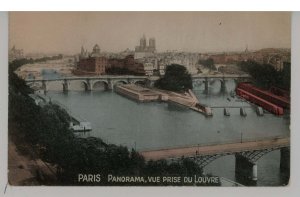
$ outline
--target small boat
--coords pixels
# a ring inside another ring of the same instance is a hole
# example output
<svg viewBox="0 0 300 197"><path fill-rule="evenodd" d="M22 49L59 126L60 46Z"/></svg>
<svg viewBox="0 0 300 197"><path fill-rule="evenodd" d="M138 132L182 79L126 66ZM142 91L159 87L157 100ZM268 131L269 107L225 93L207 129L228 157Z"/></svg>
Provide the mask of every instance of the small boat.
<svg viewBox="0 0 300 197"><path fill-rule="evenodd" d="M90 122L80 122L80 123L75 125L72 123L70 124L70 128L75 132L82 132L91 131L92 129Z"/></svg>

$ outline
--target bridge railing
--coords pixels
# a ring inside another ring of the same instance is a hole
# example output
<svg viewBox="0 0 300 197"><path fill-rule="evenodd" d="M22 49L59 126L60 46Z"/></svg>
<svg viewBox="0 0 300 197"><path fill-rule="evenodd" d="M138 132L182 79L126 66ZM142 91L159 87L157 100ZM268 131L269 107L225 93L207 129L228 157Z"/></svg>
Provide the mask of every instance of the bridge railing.
<svg viewBox="0 0 300 197"><path fill-rule="evenodd" d="M25 79L26 82L33 82L50 81L55 81L72 80L79 80L92 79L90 80L99 79L147 79L150 77L146 76L142 76L128 75L101 75L97 76L62 76L55 78L47 78L29 79Z"/></svg>
<svg viewBox="0 0 300 197"><path fill-rule="evenodd" d="M224 140L217 142L217 141L205 143L194 144L188 145L170 146L165 146L162 148L153 148L141 149L138 151L142 152L160 150L177 149L184 148L201 147L218 145L233 144L237 143L256 142L270 140L276 140L288 138L291 136L287 136L277 135L275 136L264 137L256 138L241 138L233 140Z"/></svg>
<svg viewBox="0 0 300 197"><path fill-rule="evenodd" d="M153 76L150 77L148 76L144 76L126 75L100 75L98 76L62 76L55 78L48 78L42 79L44 78L34 79L27 79L24 81L29 82L48 81L60 81L65 79L68 80L73 80L92 79L117 79L121 78L132 79L153 79L157 77ZM251 76L249 75L239 75L229 74L227 75L192 75L192 78L251 78Z"/></svg>
<svg viewBox="0 0 300 197"><path fill-rule="evenodd" d="M191 78L251 78L251 75L247 74L196 74L191 76L193 77Z"/></svg>

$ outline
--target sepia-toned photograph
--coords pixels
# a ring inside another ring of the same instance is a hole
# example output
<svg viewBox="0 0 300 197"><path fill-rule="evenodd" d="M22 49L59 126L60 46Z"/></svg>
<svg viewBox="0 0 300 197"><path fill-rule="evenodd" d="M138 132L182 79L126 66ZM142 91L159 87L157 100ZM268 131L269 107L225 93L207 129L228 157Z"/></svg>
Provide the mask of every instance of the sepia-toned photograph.
<svg viewBox="0 0 300 197"><path fill-rule="evenodd" d="M99 12L9 12L8 121L8 183L12 186L185 186L195 187L210 186L234 187L288 186L290 177L291 35L291 12L128 12Z"/></svg>

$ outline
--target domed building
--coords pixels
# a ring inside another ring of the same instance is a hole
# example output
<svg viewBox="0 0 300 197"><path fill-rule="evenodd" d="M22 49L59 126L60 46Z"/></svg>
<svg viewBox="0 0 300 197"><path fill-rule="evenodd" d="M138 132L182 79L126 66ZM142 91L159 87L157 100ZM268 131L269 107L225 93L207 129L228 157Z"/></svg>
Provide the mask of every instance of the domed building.
<svg viewBox="0 0 300 197"><path fill-rule="evenodd" d="M96 44L93 48L93 50L91 54L91 57L100 57L100 48L98 44Z"/></svg>

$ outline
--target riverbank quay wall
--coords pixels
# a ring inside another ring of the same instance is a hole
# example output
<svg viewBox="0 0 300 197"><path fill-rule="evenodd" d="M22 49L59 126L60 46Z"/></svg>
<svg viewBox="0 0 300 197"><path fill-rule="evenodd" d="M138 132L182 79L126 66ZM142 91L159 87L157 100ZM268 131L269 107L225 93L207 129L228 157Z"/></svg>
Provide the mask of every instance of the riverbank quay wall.
<svg viewBox="0 0 300 197"><path fill-rule="evenodd" d="M152 88L146 88L132 84L128 84L126 85L120 85L115 88L116 92L129 98L132 99L142 102L160 101L173 103L181 105L187 107L196 111L204 114L210 116L212 115L211 110L209 110L209 107L203 106L202 106L196 97L192 92L190 89L190 91L183 94L178 93L170 91L163 90Z"/></svg>

